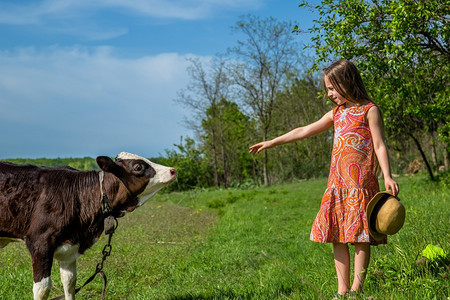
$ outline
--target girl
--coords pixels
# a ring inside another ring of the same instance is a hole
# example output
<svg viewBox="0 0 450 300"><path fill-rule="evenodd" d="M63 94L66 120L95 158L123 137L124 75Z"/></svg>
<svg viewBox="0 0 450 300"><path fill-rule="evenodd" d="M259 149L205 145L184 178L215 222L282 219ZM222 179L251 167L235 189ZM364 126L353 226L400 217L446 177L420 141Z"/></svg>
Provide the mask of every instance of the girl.
<svg viewBox="0 0 450 300"><path fill-rule="evenodd" d="M352 62L345 60L339 60L323 71L323 81L327 91L327 96L337 105L319 120L306 126L297 128L276 138L253 145L249 149L249 153L258 153L265 149L303 139L324 131L334 125L334 138L328 184L322 200L320 209L313 224L310 239L317 242L326 243L333 243L334 258L338 282L338 291L334 298L339 298L346 294L354 294L361 292L370 257L370 245L385 244L387 240L375 241L369 234L365 209L369 201L379 190L377 175L377 159L382 171L386 190L390 190L396 196L399 191L398 185L391 177L390 166L386 146L383 139L383 122L379 108L373 103L367 93L358 69ZM350 287L350 259L348 243L355 244L354 273L353 283Z"/></svg>

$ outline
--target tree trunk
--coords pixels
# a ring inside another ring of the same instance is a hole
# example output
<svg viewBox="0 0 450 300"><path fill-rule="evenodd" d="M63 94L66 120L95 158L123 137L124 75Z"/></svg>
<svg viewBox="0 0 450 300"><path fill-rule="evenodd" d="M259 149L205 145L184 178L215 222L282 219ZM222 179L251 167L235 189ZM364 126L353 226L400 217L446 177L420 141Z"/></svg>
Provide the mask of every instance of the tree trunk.
<svg viewBox="0 0 450 300"><path fill-rule="evenodd" d="M263 169L264 183L267 187L270 184L268 174L267 168L268 160L268 156L267 151L264 151L264 160Z"/></svg>
<svg viewBox="0 0 450 300"><path fill-rule="evenodd" d="M267 150L264 150L263 170L263 173L264 185L267 186L270 184L267 167L268 163L268 155ZM263 141L266 141L267 137L267 131L268 130L264 129L263 136Z"/></svg>
<svg viewBox="0 0 450 300"><path fill-rule="evenodd" d="M414 137L413 134L409 133L410 136L416 144L419 151L424 161L426 166L431 180L435 180L432 169L421 146L420 143L417 138Z"/></svg>
<svg viewBox="0 0 450 300"><path fill-rule="evenodd" d="M225 188L229 187L228 186L228 170L226 158L225 153L225 149L223 141L222 140L221 147L221 156L223 172L223 183Z"/></svg>
<svg viewBox="0 0 450 300"><path fill-rule="evenodd" d="M446 171L449 170L449 153L446 148L445 150L444 148L444 167Z"/></svg>
<svg viewBox="0 0 450 300"><path fill-rule="evenodd" d="M435 142L434 136L432 136L432 140L431 144L432 150L431 152L433 165L436 173L437 175L439 172L439 167L437 157L436 144L436 140Z"/></svg>
<svg viewBox="0 0 450 300"><path fill-rule="evenodd" d="M252 172L254 184L256 185L260 184L258 183L259 179L258 181L257 170L257 164L255 160L252 160Z"/></svg>
<svg viewBox="0 0 450 300"><path fill-rule="evenodd" d="M218 172L217 156L216 143L216 138L214 130L213 129L212 134L213 160L213 169L214 183L215 187L219 187Z"/></svg>

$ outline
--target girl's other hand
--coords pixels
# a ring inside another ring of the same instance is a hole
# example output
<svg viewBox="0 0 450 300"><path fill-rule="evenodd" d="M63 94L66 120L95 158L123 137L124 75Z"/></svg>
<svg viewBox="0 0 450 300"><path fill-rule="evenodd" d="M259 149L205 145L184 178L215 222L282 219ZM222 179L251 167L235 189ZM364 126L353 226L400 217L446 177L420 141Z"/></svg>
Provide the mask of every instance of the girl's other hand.
<svg viewBox="0 0 450 300"><path fill-rule="evenodd" d="M264 141L249 147L249 153L256 154L254 153L258 153L265 149L271 148L273 145L271 141Z"/></svg>
<svg viewBox="0 0 450 300"><path fill-rule="evenodd" d="M399 192L399 187L397 183L391 178L385 178L385 186L386 190L390 190L394 196L397 196Z"/></svg>

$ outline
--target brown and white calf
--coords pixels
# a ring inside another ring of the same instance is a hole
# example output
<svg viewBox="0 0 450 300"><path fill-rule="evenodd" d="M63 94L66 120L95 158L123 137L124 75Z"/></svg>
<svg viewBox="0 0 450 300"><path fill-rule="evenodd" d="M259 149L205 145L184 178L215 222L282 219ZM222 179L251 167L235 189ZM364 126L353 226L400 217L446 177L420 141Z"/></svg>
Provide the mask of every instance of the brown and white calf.
<svg viewBox="0 0 450 300"><path fill-rule="evenodd" d="M173 169L153 163L147 159L128 153L120 153L114 161L107 156L99 156L96 160L102 171L80 171L67 167L38 167L30 165L18 165L0 162L0 248L15 240L23 240L31 254L34 280L33 289L34 299L47 299L51 288L50 276L53 259L58 261L66 299L74 299L76 279L76 259L95 243L104 230L104 217L101 198L102 192L106 195L112 209L110 214L119 218L141 205L163 187L174 181L177 172ZM145 192L146 196L140 198L137 196Z"/></svg>

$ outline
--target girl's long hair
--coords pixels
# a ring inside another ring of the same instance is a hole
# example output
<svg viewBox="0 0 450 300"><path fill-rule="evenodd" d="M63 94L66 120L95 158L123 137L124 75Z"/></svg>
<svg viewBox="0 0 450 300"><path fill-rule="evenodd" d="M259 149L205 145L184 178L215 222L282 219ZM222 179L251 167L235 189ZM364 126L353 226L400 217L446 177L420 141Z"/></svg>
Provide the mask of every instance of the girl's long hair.
<svg viewBox="0 0 450 300"><path fill-rule="evenodd" d="M338 60L323 70L323 76L327 76L330 82L339 94L343 97L349 101L354 103L363 104L369 101L372 101L367 92L360 74L355 64L347 60Z"/></svg>

